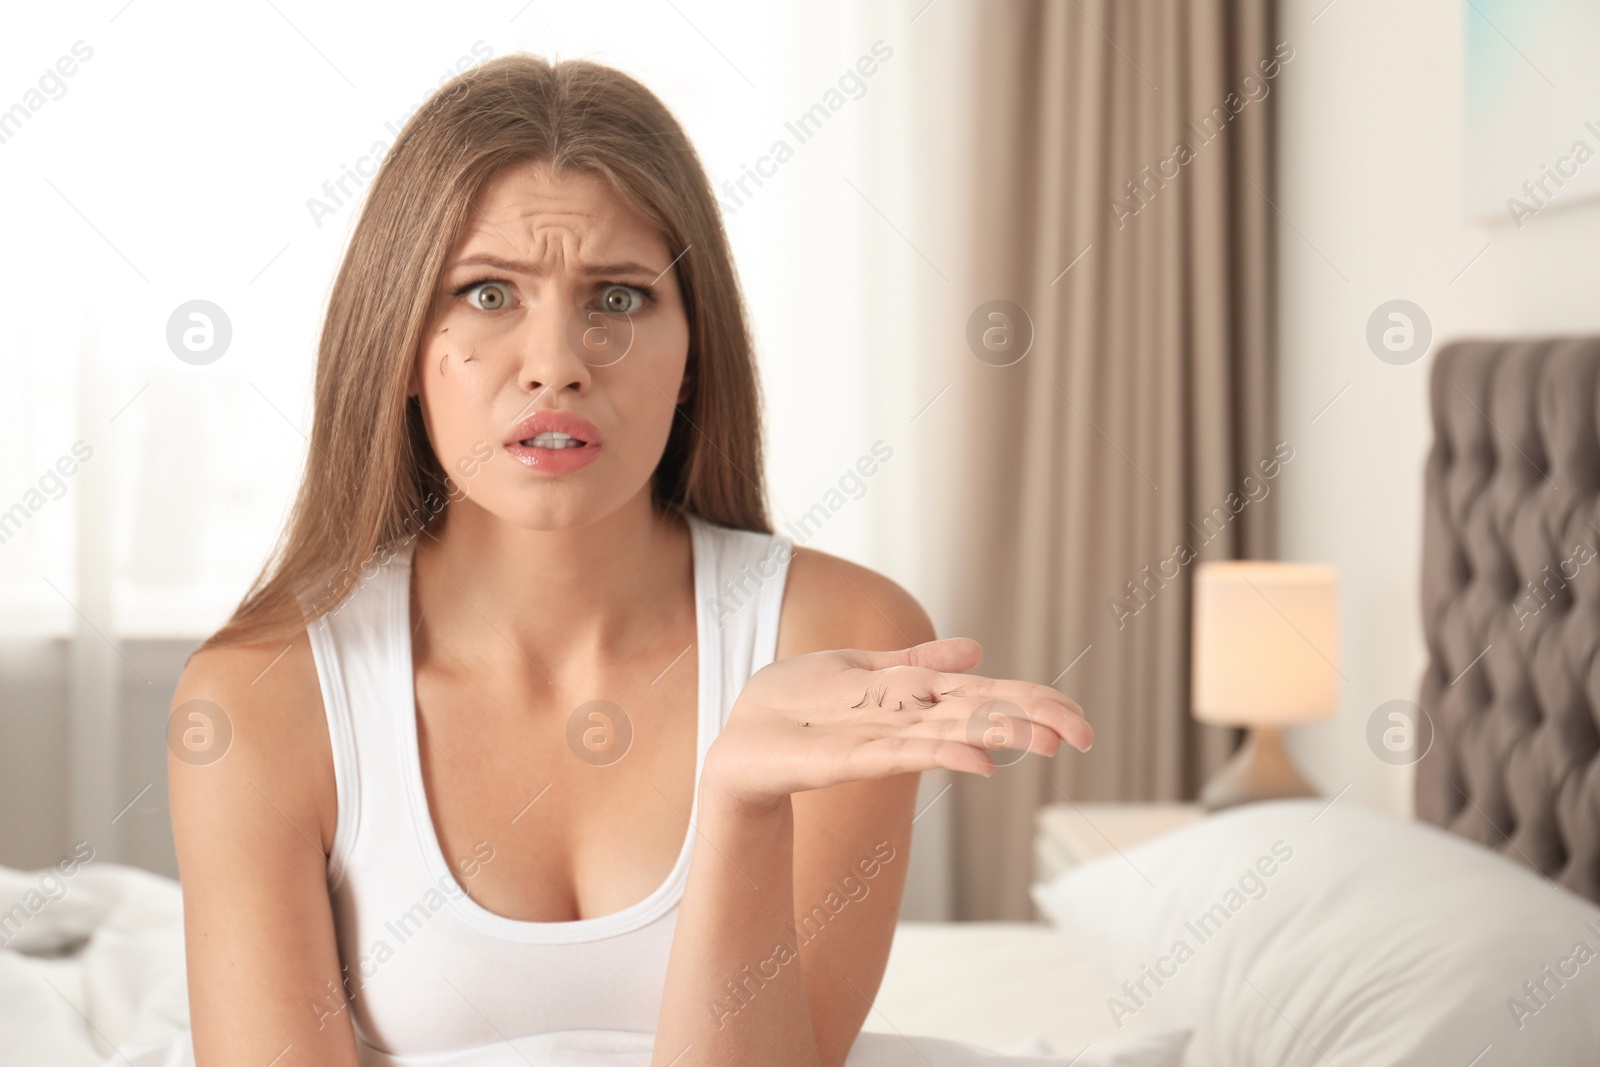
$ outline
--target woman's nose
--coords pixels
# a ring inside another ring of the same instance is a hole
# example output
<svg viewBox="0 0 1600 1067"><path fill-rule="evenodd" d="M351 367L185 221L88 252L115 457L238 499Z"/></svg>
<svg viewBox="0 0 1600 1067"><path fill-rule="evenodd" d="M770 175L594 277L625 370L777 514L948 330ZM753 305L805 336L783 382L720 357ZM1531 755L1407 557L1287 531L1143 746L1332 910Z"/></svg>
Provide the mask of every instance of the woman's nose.
<svg viewBox="0 0 1600 1067"><path fill-rule="evenodd" d="M546 302L525 320L525 330L519 341L522 357L520 372L522 386L527 390L547 390L560 391L574 385L581 391L587 388L591 379L591 364L581 349L587 324L586 308L552 300Z"/></svg>

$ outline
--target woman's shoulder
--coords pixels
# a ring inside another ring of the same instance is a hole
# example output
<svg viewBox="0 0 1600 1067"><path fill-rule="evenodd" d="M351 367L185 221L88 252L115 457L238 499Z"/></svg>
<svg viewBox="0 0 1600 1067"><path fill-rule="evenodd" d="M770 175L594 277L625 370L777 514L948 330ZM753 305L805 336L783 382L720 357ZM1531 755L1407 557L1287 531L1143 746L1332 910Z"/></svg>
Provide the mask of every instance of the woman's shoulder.
<svg viewBox="0 0 1600 1067"><path fill-rule="evenodd" d="M862 564L813 548L797 545L791 551L780 618L778 660L823 649L846 648L881 650L908 647L937 637L930 617L915 597L895 580Z"/></svg>
<svg viewBox="0 0 1600 1067"><path fill-rule="evenodd" d="M254 789L298 827L321 829L324 850L331 841L336 802L331 749L317 669L307 633L303 630L277 641L204 647L192 654L174 690L169 725L169 782L174 806L215 804L227 796Z"/></svg>
<svg viewBox="0 0 1600 1067"><path fill-rule="evenodd" d="M231 715L243 715L257 731L288 729L301 732L310 721L323 719L321 688L307 630L301 628L292 635L278 640L202 647L191 656L180 678L174 694L174 710L191 701L208 701Z"/></svg>

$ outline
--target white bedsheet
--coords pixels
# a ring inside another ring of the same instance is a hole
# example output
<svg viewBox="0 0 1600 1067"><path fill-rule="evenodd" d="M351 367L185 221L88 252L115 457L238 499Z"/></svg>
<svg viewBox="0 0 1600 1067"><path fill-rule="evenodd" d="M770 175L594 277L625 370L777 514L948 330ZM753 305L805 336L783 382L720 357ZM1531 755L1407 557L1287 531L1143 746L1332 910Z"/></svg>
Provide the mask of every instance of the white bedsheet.
<svg viewBox="0 0 1600 1067"><path fill-rule="evenodd" d="M82 866L71 878L42 885L39 874L0 867L0 908L28 897L41 904L19 924L15 914L0 935L0 1064L48 1067L165 1067L174 1036L187 1030L188 1016L182 941L181 898L177 882L134 868L96 861ZM986 1063L1046 1067L1075 1063L1158 1067L1179 1063L1185 1031L1115 1034L1083 961L1077 959L1067 936L1044 926L1018 923L949 924L902 923L880 994L851 1058L851 1067L970 1066ZM541 1064L648 1064L648 1041L593 1033L519 1045L518 1052ZM1014 1058L985 1056L965 1045L1021 1054Z"/></svg>
<svg viewBox="0 0 1600 1067"><path fill-rule="evenodd" d="M182 948L181 899L176 882L134 868L96 862L84 865L68 879L41 880L39 873L0 868L0 906L44 898L37 911L23 903L26 919L19 924L16 912L0 913L8 939L0 955L0 1047L5 1050L4 1064L59 1067L100 1067L123 1051L158 1042L189 1025ZM72 952L55 958L36 953Z"/></svg>
<svg viewBox="0 0 1600 1067"><path fill-rule="evenodd" d="M937 1035L981 1046L1008 1051L1065 1055L1069 1059L1088 1046L1098 1049L1111 1039L1137 1034L1165 1033L1164 1025L1135 1021L1125 1023L1120 1031L1106 1009L1106 983L1071 934L1043 924L1013 922L936 923L903 922L899 925L884 981L865 1029Z"/></svg>

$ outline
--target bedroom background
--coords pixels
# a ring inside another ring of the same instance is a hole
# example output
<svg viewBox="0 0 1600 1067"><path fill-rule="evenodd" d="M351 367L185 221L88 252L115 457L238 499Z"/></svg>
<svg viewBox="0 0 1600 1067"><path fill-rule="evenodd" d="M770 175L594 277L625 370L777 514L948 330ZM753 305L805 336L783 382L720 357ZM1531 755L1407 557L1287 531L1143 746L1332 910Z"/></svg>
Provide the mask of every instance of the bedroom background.
<svg viewBox="0 0 1600 1067"><path fill-rule="evenodd" d="M775 520L798 540L884 571L922 599L943 634L968 633L986 644L986 668L1054 682L1081 699L1102 736L1090 758L1014 765L985 783L926 778L906 918L1027 918L1032 809L1056 799L1127 801L1188 799L1227 753L1230 736L1187 719L1187 574L1120 628L1110 601L1282 439L1295 458L1212 552L1333 563L1341 572L1344 618L1340 715L1288 734L1297 760L1323 792L1349 803L1408 814L1412 771L1376 760L1365 742L1369 715L1386 700L1414 698L1425 661L1417 603L1429 357L1456 335L1594 331L1600 203L1559 195L1533 217L1465 216L1467 55L1499 57L1547 104L1571 100L1580 70L1523 38L1511 6L1453 0L1004 5L940 0L753 10L709 3L608 5L604 19L514 0L488 19L402 5L385 21L279 4L236 12L115 0L89 11L33 11L0 44L6 87L0 184L12 206L0 283L6 295L0 509L12 509L80 439L94 454L0 544L0 865L37 868L88 838L102 857L175 874L164 796L165 727L170 690L189 648L222 619L272 544L299 469L318 319L371 153L447 72L516 49L612 61L646 80L680 115L719 186L762 357ZM1282 42L1289 49L1219 138L1132 211L1124 184L1171 151L1169 131L1220 104ZM232 323L229 347L213 364L182 363L166 339L174 310L196 298L214 302ZM1431 324L1432 348L1403 366L1378 360L1365 339L1373 314L1391 300L1410 300ZM1035 339L1021 358L971 346L995 299L1024 308ZM868 480L848 473L881 440L893 453ZM820 102L830 116L802 139L788 126ZM1183 367L1207 366L1213 394L1187 387ZM36 107L27 92L58 71Z"/></svg>

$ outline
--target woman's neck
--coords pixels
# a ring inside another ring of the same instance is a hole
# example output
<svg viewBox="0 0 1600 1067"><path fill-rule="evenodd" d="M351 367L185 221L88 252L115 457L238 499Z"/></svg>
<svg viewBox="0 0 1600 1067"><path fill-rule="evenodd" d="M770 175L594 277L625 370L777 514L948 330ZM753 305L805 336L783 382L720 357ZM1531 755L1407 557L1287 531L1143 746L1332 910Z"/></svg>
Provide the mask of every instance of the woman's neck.
<svg viewBox="0 0 1600 1067"><path fill-rule="evenodd" d="M537 530L511 525L464 498L451 504L446 522L418 539L412 565L413 646L425 659L465 667L493 669L497 663L527 664L544 674L551 663L595 663L627 657L676 613L662 611L692 585L692 556L687 524L677 516L658 512L645 493L608 515L586 525Z"/></svg>

